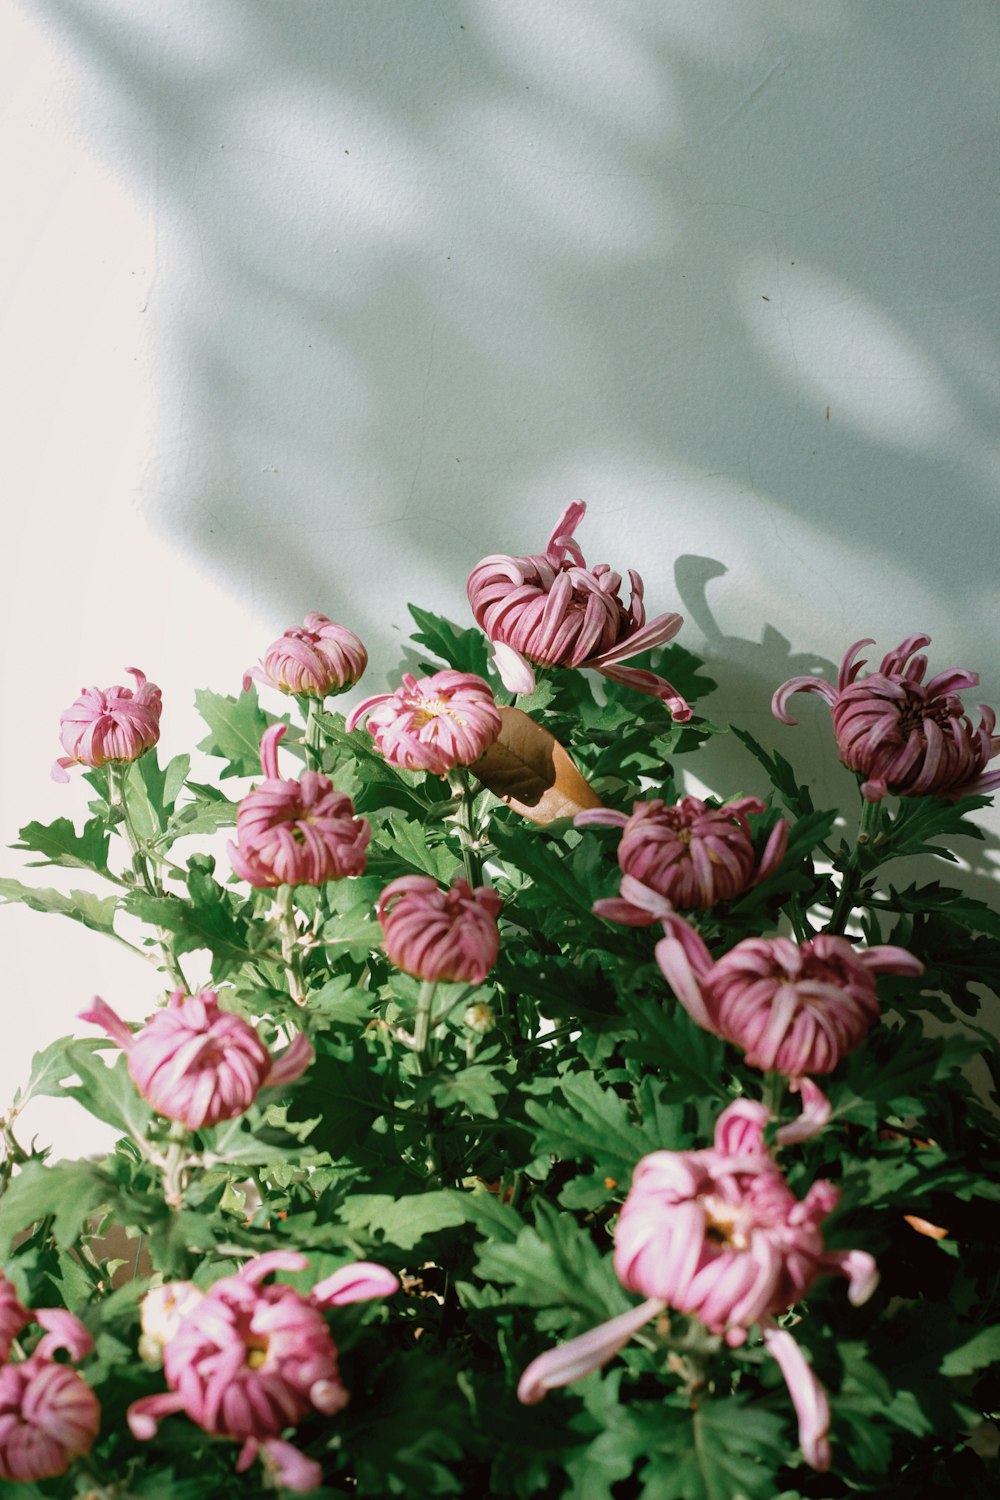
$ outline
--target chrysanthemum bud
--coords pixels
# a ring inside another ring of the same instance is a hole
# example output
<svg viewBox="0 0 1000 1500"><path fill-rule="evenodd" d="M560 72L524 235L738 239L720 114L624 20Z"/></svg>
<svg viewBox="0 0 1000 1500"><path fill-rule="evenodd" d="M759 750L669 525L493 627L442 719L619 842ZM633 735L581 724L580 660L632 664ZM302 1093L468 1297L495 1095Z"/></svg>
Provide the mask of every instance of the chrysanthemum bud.
<svg viewBox="0 0 1000 1500"><path fill-rule="evenodd" d="M496 665L505 686L513 692L532 692L536 683L532 664L592 668L606 677L663 700L676 721L683 722L691 717L690 707L671 684L650 671L621 666L626 659L670 640L682 626L682 616L671 612L646 622L641 577L630 569L631 594L627 609L620 596L622 578L605 563L589 569L573 534L586 512L584 502L571 503L558 519L543 554L523 556L492 555L480 560L468 579L467 590L474 617L494 646Z"/></svg>
<svg viewBox="0 0 1000 1500"><path fill-rule="evenodd" d="M405 673L402 686L392 694L376 695L361 702L347 718L346 727L350 731L367 715L367 727L384 759L402 769L430 772L442 776L454 768L474 764L497 738L503 722L488 682L472 673L445 670L419 680Z"/></svg>
<svg viewBox="0 0 1000 1500"><path fill-rule="evenodd" d="M53 779L64 782L69 780L66 767L79 764L95 769L107 764L128 764L158 743L162 703L160 689L148 681L139 669L128 668L136 680L136 690L116 685L103 690L94 687L82 689L81 696L60 715L60 737L67 754L56 761L52 771Z"/></svg>
<svg viewBox="0 0 1000 1500"><path fill-rule="evenodd" d="M423 980L481 983L496 961L499 947L497 920L502 904L498 894L490 887L471 888L465 879L456 879L448 890L442 890L430 876L402 876L389 884L378 899L377 916L383 928L387 955L397 967Z"/></svg>
<svg viewBox="0 0 1000 1500"><path fill-rule="evenodd" d="M132 1033L112 1008L99 998L79 1018L99 1025L126 1051L128 1071L139 1092L159 1113L193 1131L245 1113L263 1088L281 1087L297 1079L314 1058L313 1047L301 1032L280 1055L272 1056L250 1023L220 1008L216 992L207 989L192 997L177 989L164 1009L155 1014L137 1033Z"/></svg>
<svg viewBox="0 0 1000 1500"><path fill-rule="evenodd" d="M829 703L840 759L848 768L866 777L861 790L867 801L879 801L889 792L904 796L934 795L956 797L991 791L1000 785L1000 770L985 772L986 763L1000 753L1000 737L995 734L996 715L989 707L979 705L981 720L974 729L957 691L979 686L979 674L952 668L923 683L928 658L918 653L930 643L930 636L914 634L883 658L878 671L858 676L865 662L855 660L859 649L874 643L868 638L854 643L842 659L836 687L824 679L808 676L791 678L775 692L771 710L782 723L795 724L786 707L794 692L816 692Z"/></svg>
<svg viewBox="0 0 1000 1500"><path fill-rule="evenodd" d="M245 692L254 678L289 694L321 699L341 693L357 682L364 673L368 661L367 650L354 632L317 612L309 612L303 626L290 628L269 647L258 667L244 674L243 685Z"/></svg>
<svg viewBox="0 0 1000 1500"><path fill-rule="evenodd" d="M321 885L331 880L360 875L364 871L372 828L366 820L356 816L350 797L336 789L330 779L322 773L305 771L299 780L278 777L277 744L285 732L284 724L274 724L266 730L261 743L261 760L266 779L243 798L237 810L236 841L227 848L236 873L255 888L274 888L280 885Z"/></svg>

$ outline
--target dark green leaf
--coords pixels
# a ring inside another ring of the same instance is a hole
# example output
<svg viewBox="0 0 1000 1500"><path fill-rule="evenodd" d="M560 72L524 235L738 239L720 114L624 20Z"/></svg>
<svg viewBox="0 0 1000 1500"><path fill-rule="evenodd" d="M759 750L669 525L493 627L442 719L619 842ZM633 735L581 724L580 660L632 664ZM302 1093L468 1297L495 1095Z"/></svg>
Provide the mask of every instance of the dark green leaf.
<svg viewBox="0 0 1000 1500"><path fill-rule="evenodd" d="M225 760L227 764L220 774L222 778L233 776L261 776L260 742L269 720L259 706L255 686L236 698L220 695L204 690L195 691L195 700L198 711L210 729L209 735L199 743L199 749Z"/></svg>

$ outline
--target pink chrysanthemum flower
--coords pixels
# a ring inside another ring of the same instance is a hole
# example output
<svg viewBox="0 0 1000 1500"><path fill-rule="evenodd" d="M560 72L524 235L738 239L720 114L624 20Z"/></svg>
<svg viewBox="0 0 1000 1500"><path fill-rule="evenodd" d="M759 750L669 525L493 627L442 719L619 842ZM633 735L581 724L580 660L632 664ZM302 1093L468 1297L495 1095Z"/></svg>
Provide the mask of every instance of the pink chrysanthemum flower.
<svg viewBox="0 0 1000 1500"><path fill-rule="evenodd" d="M987 762L1000 752L1000 736L995 735L995 711L980 704L981 723L974 729L957 691L979 686L979 674L952 669L923 682L928 658L918 653L931 642L928 635L913 635L884 657L878 671L858 677L864 662L855 660L858 651L874 641L863 638L849 648L840 666L836 687L820 677L803 676L790 679L773 694L772 711L781 722L792 725L796 722L787 711L788 699L796 692L814 692L825 698L830 706L838 752L844 765L866 777L861 790L867 801L880 801L888 792L908 796L934 795L955 797L991 791L1000 784L1000 770L983 772Z"/></svg>
<svg viewBox="0 0 1000 1500"><path fill-rule="evenodd" d="M243 677L243 690L247 690L254 678L289 694L322 699L345 691L358 681L366 669L368 656L364 645L355 633L318 612L309 612L303 626L290 628L269 647L258 667L248 671Z"/></svg>
<svg viewBox="0 0 1000 1500"><path fill-rule="evenodd" d="M134 1402L126 1416L132 1432L140 1440L152 1438L162 1417L182 1411L206 1432L243 1441L235 1469L242 1473L261 1452L285 1487L302 1492L316 1488L322 1480L321 1467L280 1435L315 1410L329 1417L344 1408L349 1398L339 1374L336 1348L321 1309L389 1295L398 1290L398 1279L381 1265L364 1262L349 1265L315 1286L307 1297L287 1285L262 1284L271 1271L307 1269L307 1258L296 1252L275 1251L248 1262L237 1274L221 1279L193 1303L170 1331L164 1347L164 1373L170 1391Z"/></svg>
<svg viewBox="0 0 1000 1500"><path fill-rule="evenodd" d="M57 1351L66 1350L74 1361L82 1358L92 1349L92 1337L78 1319L61 1309L41 1309L32 1315L47 1331L28 1359L0 1367L0 1478L27 1483L62 1475L76 1458L90 1451L100 1429L100 1405L89 1385L77 1371L53 1358Z"/></svg>
<svg viewBox="0 0 1000 1500"><path fill-rule="evenodd" d="M448 890L442 890L430 876L412 876L395 879L381 892L376 913L383 928L386 954L397 967L425 981L449 981L480 984L497 960L499 942L497 919L503 902L491 887L471 888L465 879L456 879Z"/></svg>
<svg viewBox="0 0 1000 1500"><path fill-rule="evenodd" d="M330 779L320 772L305 771L299 780L279 778L276 745L287 729L283 724L273 724L264 733L261 744L262 767L266 779L243 798L237 810L237 841L227 847L235 873L257 889L300 884L315 885L363 873L372 829L366 820L356 816L351 798L336 789Z"/></svg>
<svg viewBox="0 0 1000 1500"><path fill-rule="evenodd" d="M402 686L391 694L379 694L362 701L345 720L349 732L367 715L367 727L383 757L392 764L411 771L424 771L443 776L455 767L472 765L498 737L503 722L488 683L477 675L448 669L419 680L405 673Z"/></svg>
<svg viewBox="0 0 1000 1500"><path fill-rule="evenodd" d="M520 1400L529 1403L603 1365L651 1318L668 1307L694 1316L733 1347L743 1343L752 1324L760 1324L766 1346L783 1371L798 1416L800 1445L806 1461L819 1471L829 1467L829 1408L825 1393L791 1336L772 1321L805 1295L818 1277L835 1272L849 1279L848 1299L857 1306L871 1295L879 1279L873 1258L864 1251L826 1251L820 1225L836 1204L839 1195L832 1182L816 1181L802 1201L795 1198L763 1141L769 1116L765 1106L741 1099L727 1108L717 1121L713 1148L699 1151L655 1152L639 1162L615 1232L615 1270L624 1287L645 1297L644 1302L586 1334L539 1356L525 1371L517 1388Z"/></svg>
<svg viewBox="0 0 1000 1500"><path fill-rule="evenodd" d="M605 563L589 569L573 534L586 512L585 502L575 501L562 512L542 554L516 557L500 554L481 559L468 578L467 591L474 616L494 647L497 669L507 689L521 694L535 690L535 675L530 664L592 668L612 680L663 700L677 722L690 719L691 709L670 683L649 671L624 667L622 661L671 640L684 622L679 614L668 613L646 622L641 577L630 569L631 599L627 609L620 596L622 578Z"/></svg>
<svg viewBox="0 0 1000 1500"><path fill-rule="evenodd" d="M880 973L919 976L923 965L903 948L883 945L860 950L842 937L822 934L798 946L787 938L747 938L715 962L699 934L688 923L675 916L664 918L665 937L656 945L656 960L679 1000L697 1024L743 1049L749 1066L779 1072L790 1078L833 1071L842 1057L854 1050L880 1016L875 977Z"/></svg>
<svg viewBox="0 0 1000 1500"><path fill-rule="evenodd" d="M758 864L747 815L764 813L766 804L753 797L744 797L714 809L696 797L686 796L668 808L661 799L634 803L631 816L605 808L589 809L577 815L574 826L619 826L622 830L617 855L623 878L620 897L597 901L593 910L606 919L631 925L651 925L673 909L706 909L722 901L731 900L778 869L787 847L788 826L784 819L775 824Z"/></svg>
<svg viewBox="0 0 1000 1500"><path fill-rule="evenodd" d="M154 1015L138 1032L132 1033L114 1010L98 997L80 1017L103 1028L125 1050L129 1074L141 1094L157 1112L194 1130L244 1114L262 1089L283 1087L299 1078L315 1055L309 1040L301 1032L283 1052L272 1057L253 1027L236 1015L220 1009L216 992L207 989L191 997L179 989L172 994L166 1007Z"/></svg>
<svg viewBox="0 0 1000 1500"><path fill-rule="evenodd" d="M160 689L146 679L139 669L127 668L137 681L135 690L118 685L102 690L95 687L82 689L80 697L60 715L60 737L67 755L58 759L52 769L52 779L64 782L69 780L66 768L77 763L94 769L109 763L122 764L133 762L158 742L162 703Z"/></svg>
<svg viewBox="0 0 1000 1500"><path fill-rule="evenodd" d="M20 1303L12 1283L0 1272L0 1365L8 1358L12 1342L31 1319L31 1312Z"/></svg>

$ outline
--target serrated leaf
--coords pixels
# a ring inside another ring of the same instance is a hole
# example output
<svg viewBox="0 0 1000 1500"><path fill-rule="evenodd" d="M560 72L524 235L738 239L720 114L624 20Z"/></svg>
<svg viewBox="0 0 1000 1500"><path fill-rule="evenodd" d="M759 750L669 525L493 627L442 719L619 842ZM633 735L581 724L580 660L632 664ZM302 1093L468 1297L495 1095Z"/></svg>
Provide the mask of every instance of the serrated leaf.
<svg viewBox="0 0 1000 1500"><path fill-rule="evenodd" d="M443 845L429 845L422 825L393 811L389 817L379 841L391 851L391 855L407 868L429 875L444 885L449 885L459 869L459 860L451 849Z"/></svg>
<svg viewBox="0 0 1000 1500"><path fill-rule="evenodd" d="M627 1184L636 1163L643 1155L658 1148L659 1142L651 1138L623 1099L610 1088L603 1088L590 1072L567 1075L560 1081L559 1090L565 1103L527 1101L524 1112L539 1126L535 1133L535 1151L537 1155L551 1154L561 1160L594 1162L619 1183Z"/></svg>
<svg viewBox="0 0 1000 1500"><path fill-rule="evenodd" d="M495 823L492 832L492 837L505 861L529 876L545 893L557 899L557 910L570 906L582 913L591 914L592 901L589 892L582 887L570 869L565 849L556 844L543 841L542 837L527 829L508 827Z"/></svg>
<svg viewBox="0 0 1000 1500"><path fill-rule="evenodd" d="M127 1071L127 1059L120 1053L110 1068L102 1061L98 1049L107 1051L107 1044L101 1040L76 1040L66 1050L67 1073L75 1073L81 1081L77 1084L62 1083L59 1089L59 1094L76 1100L93 1115L140 1143L145 1140L152 1118L152 1111L139 1094Z"/></svg>
<svg viewBox="0 0 1000 1500"><path fill-rule="evenodd" d="M942 1374L949 1377L967 1375L1000 1361L1000 1324L981 1330L965 1343L946 1354L940 1368Z"/></svg>
<svg viewBox="0 0 1000 1500"><path fill-rule="evenodd" d="M777 1493L776 1472L785 1457L784 1425L780 1417L747 1402L745 1398L735 1397L721 1400L703 1401L691 1414L664 1407L662 1431L646 1433L655 1455L644 1473L643 1500L770 1500Z"/></svg>
<svg viewBox="0 0 1000 1500"><path fill-rule="evenodd" d="M68 1050L77 1040L70 1035L56 1040L43 1050L33 1056L30 1076L23 1089L18 1089L14 1097L14 1105L20 1111L34 1096L57 1097L62 1096L61 1080L74 1071L74 1066L67 1059Z"/></svg>
<svg viewBox="0 0 1000 1500"><path fill-rule="evenodd" d="M584 809L601 806L600 799L578 769L567 751L547 729L518 708L501 707L502 725L500 734L483 756L469 768L477 779L516 812L537 824L546 824L561 818L571 818Z"/></svg>
<svg viewBox="0 0 1000 1500"><path fill-rule="evenodd" d="M228 765L220 772L221 777L261 775L260 742L269 720L259 706L256 689L252 686L237 698L215 694L206 690L196 690L195 697L196 709L209 727L210 733L197 747L206 753L224 759Z"/></svg>
<svg viewBox="0 0 1000 1500"><path fill-rule="evenodd" d="M800 785L792 765L778 752L769 752L748 732L734 726L730 726L733 734L749 749L751 753L766 770L773 784L787 807L799 818L812 814L814 810L811 795L807 787Z"/></svg>
<svg viewBox="0 0 1000 1500"><path fill-rule="evenodd" d="M463 1224L467 1220L461 1196L448 1190L439 1190L399 1197L381 1194L354 1194L347 1200L343 1212L343 1222L348 1229L383 1237L386 1243L404 1251L412 1250L426 1235Z"/></svg>
<svg viewBox="0 0 1000 1500"><path fill-rule="evenodd" d="M136 891L126 897L124 904L127 912L173 934L176 955L206 947L212 954L212 978L218 980L224 978L242 963L256 955L248 940L249 930L246 924L235 917L224 900L195 904L172 894L160 897Z"/></svg>
<svg viewBox="0 0 1000 1500"><path fill-rule="evenodd" d="M524 1226L514 1243L492 1242L479 1245L478 1275L509 1287L508 1300L519 1304L555 1310L548 1326L561 1326L580 1321L579 1314L594 1318L594 1324L619 1313L631 1305L615 1275L610 1254L602 1255L588 1234L578 1226L571 1214L560 1214L541 1200L536 1206L536 1226Z"/></svg>
<svg viewBox="0 0 1000 1500"><path fill-rule="evenodd" d="M29 887L14 879L0 877L0 900L7 902L20 902L33 910L65 916L80 922L91 929L117 938L113 925L113 918L118 906L118 896L99 897L89 892L73 890L66 894L50 888Z"/></svg>
<svg viewBox="0 0 1000 1500"><path fill-rule="evenodd" d="M509 1081L498 1075L495 1068L487 1064L472 1063L454 1073L436 1079L432 1091L434 1102L443 1109L456 1104L463 1105L470 1115L494 1120L498 1118L497 1101L505 1097L509 1089Z"/></svg>
<svg viewBox="0 0 1000 1500"><path fill-rule="evenodd" d="M33 1160L26 1164L8 1186L3 1197L2 1227L0 1231L0 1260L9 1257L15 1240L21 1231L44 1219L53 1218L53 1233L57 1243L67 1250L78 1238L88 1218L113 1195L113 1185L96 1164L85 1161L60 1161L47 1166Z"/></svg>
<svg viewBox="0 0 1000 1500"><path fill-rule="evenodd" d="M110 837L102 820L97 818L89 820L79 835L70 819L61 818L46 826L36 822L29 823L19 830L19 843L12 845L13 849L33 851L42 855L42 859L25 862L31 866L56 865L71 868L84 868L103 873L107 872Z"/></svg>
<svg viewBox="0 0 1000 1500"><path fill-rule="evenodd" d="M488 647L486 639L480 630L460 627L449 620L410 604L407 608L418 628L412 635L412 639L429 650L450 667L486 678L488 669Z"/></svg>
<svg viewBox="0 0 1000 1500"><path fill-rule="evenodd" d="M950 851L928 841L934 838L963 836L981 840L985 837L982 829L968 818L967 814L990 805L993 799L988 796L970 796L953 802L931 796L902 798L896 815L886 819L885 830L887 846L883 851L883 858L930 853L953 861L955 857Z"/></svg>

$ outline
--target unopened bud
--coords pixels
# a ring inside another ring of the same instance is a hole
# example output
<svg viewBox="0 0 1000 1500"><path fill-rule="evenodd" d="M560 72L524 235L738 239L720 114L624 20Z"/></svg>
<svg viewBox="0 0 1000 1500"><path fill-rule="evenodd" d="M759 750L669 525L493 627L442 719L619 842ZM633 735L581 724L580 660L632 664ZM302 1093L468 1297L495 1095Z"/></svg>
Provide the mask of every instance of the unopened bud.
<svg viewBox="0 0 1000 1500"><path fill-rule="evenodd" d="M473 1032L478 1035L484 1035L493 1029L495 1025L495 1015L492 1007L487 1002L477 1002L468 1006L464 1013L463 1018L465 1025Z"/></svg>

